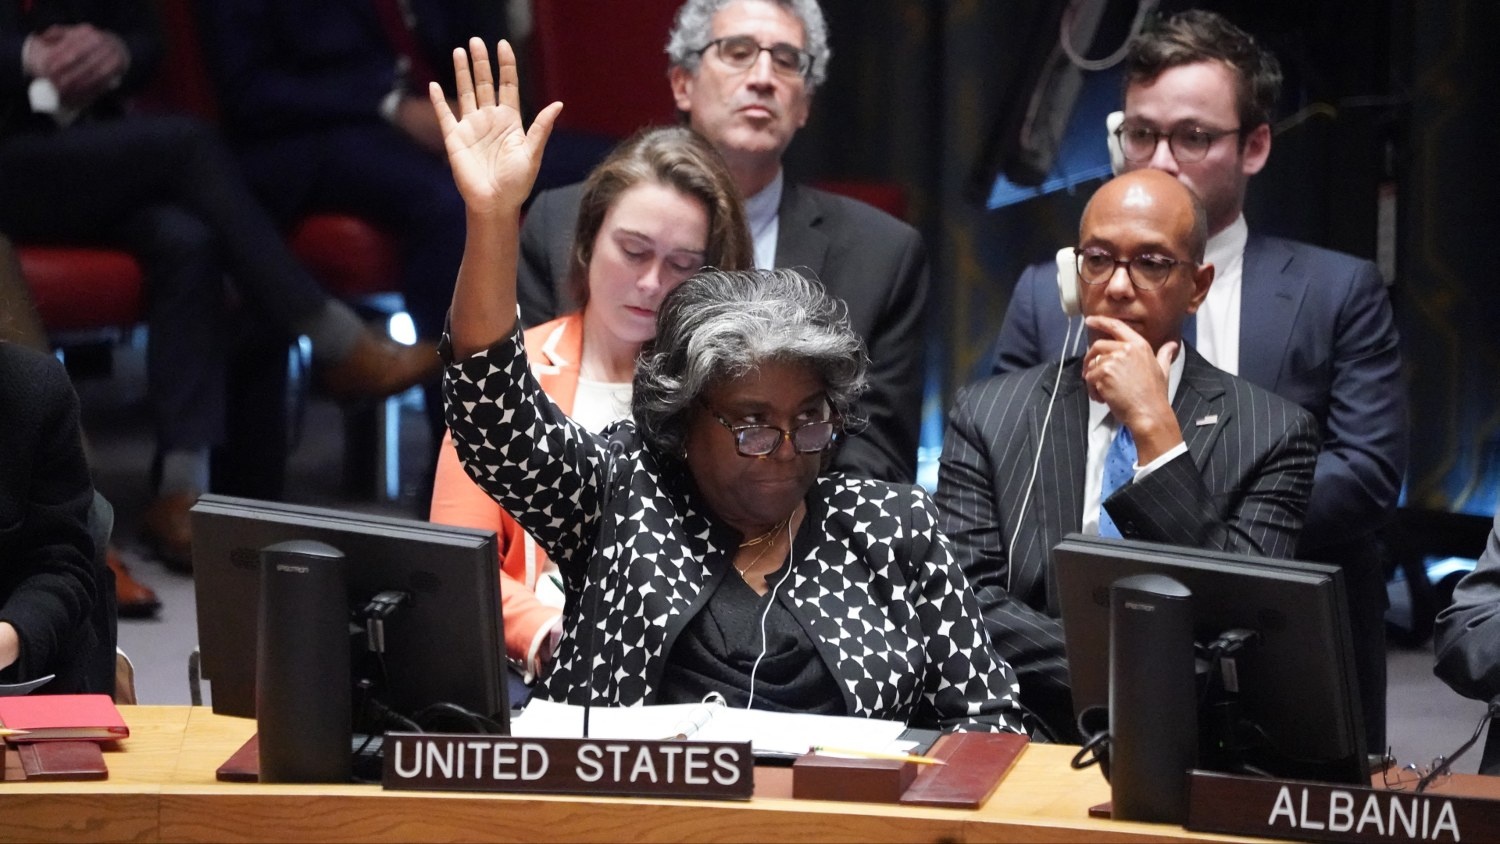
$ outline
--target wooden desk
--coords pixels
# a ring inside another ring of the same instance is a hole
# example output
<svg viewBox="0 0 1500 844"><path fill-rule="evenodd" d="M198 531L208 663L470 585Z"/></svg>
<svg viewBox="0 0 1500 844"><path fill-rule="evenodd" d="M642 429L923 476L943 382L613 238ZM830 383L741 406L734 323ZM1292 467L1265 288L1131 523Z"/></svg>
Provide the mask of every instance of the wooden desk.
<svg viewBox="0 0 1500 844"><path fill-rule="evenodd" d="M1030 745L987 806L972 812L918 807L758 798L747 803L550 796L382 791L378 786L228 784L215 781L215 769L255 731L251 720L217 716L204 707L121 707L133 736L105 755L111 777L105 782L0 783L0 841L696 841L1147 841L1231 841L1167 826L1088 819L1087 807L1108 800L1108 786L1096 770L1074 771L1067 767L1072 748Z"/></svg>

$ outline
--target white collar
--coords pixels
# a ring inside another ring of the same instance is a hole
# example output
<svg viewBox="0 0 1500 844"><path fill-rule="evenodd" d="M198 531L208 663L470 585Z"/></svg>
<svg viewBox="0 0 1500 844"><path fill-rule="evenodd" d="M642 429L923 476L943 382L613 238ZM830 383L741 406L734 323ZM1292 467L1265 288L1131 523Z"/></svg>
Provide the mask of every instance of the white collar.
<svg viewBox="0 0 1500 844"><path fill-rule="evenodd" d="M778 214L784 188L784 170L779 168L777 174L767 186L752 196L745 199L744 205L748 225L753 238L759 236L761 232L775 220Z"/></svg>
<svg viewBox="0 0 1500 844"><path fill-rule="evenodd" d="M1212 265L1219 271L1223 271L1242 258L1248 237L1248 226L1242 213L1231 225L1209 239L1206 245L1204 262Z"/></svg>

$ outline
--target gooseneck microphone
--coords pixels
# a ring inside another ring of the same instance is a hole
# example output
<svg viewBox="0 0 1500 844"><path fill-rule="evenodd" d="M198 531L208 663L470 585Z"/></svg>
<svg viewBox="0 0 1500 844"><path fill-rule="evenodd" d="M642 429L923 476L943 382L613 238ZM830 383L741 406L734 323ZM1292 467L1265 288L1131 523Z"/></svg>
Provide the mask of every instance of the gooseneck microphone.
<svg viewBox="0 0 1500 844"><path fill-rule="evenodd" d="M596 558L603 560L615 539L614 522L611 511L616 492L615 486L617 463L623 456L624 446L618 440L610 440L606 450L600 499L600 533L595 552L590 555L585 570L585 582L593 587L587 615L581 619L580 629L587 630L585 655L583 665L586 694L582 714L582 738L589 738L591 706L594 695L593 670L600 617L599 612L600 595L604 588L602 579L594 576Z"/></svg>

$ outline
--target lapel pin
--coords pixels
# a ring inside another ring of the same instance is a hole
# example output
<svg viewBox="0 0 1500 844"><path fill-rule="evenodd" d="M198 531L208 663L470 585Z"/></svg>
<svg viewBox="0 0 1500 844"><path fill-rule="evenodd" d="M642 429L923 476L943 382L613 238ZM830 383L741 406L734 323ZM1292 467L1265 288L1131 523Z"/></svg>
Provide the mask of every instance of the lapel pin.
<svg viewBox="0 0 1500 844"><path fill-rule="evenodd" d="M1197 420L1195 424L1196 427L1203 427L1213 425L1217 423L1219 418L1217 414L1210 414Z"/></svg>

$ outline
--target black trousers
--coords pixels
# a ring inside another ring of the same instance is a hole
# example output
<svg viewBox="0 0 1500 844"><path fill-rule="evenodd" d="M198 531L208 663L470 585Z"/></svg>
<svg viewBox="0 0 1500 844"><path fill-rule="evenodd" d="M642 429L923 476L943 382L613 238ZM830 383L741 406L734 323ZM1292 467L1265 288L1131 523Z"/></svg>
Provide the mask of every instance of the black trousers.
<svg viewBox="0 0 1500 844"><path fill-rule="evenodd" d="M320 315L329 297L289 251L280 231L246 184L237 165L211 128L191 118L149 116L81 124L53 132L26 132L0 140L0 230L25 241L105 246L127 250L141 261L147 274L148 396L160 447L199 447L220 444L225 430L225 372L230 337L225 278L248 306L234 313L268 321L273 329L290 334Z"/></svg>

